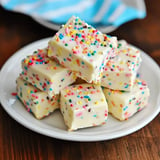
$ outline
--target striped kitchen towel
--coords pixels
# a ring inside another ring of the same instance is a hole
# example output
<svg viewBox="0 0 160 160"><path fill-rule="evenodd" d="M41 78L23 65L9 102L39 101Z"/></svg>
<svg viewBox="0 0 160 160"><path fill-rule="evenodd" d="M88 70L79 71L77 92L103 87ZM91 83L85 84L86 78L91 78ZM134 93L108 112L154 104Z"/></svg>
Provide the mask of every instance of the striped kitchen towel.
<svg viewBox="0 0 160 160"><path fill-rule="evenodd" d="M145 5L143 0L89 0L1 0L0 2L1 4L5 9L23 13L29 15L33 17L42 18L48 21L53 21L51 22L62 24L66 22L72 15L78 16L90 24L94 26L103 25L110 26L110 25L118 27L119 26L128 21L138 18L144 18L146 15Z"/></svg>

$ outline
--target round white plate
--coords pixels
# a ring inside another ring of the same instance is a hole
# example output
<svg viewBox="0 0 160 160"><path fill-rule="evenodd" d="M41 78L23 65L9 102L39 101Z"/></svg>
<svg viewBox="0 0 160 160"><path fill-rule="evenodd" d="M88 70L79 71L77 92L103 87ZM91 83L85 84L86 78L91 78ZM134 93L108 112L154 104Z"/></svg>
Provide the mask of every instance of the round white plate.
<svg viewBox="0 0 160 160"><path fill-rule="evenodd" d="M42 19L43 18L32 17L37 23L41 24L41 25L53 30L59 30L61 26L61 24L53 23L53 22ZM109 33L117 29L117 27L111 25L109 26L96 26L98 27L95 27L103 33Z"/></svg>
<svg viewBox="0 0 160 160"><path fill-rule="evenodd" d="M148 106L140 112L139 112L128 120L123 122L121 122L109 116L106 125L101 126L97 127L83 129L72 132L68 132L64 124L63 119L59 111L57 111L42 120L35 119L31 113L27 112L25 108L19 100L15 97L11 95L12 92L16 92L16 85L15 81L21 71L21 60L27 55L32 54L35 49L46 47L48 42L50 38L47 38L30 44L18 51L6 62L1 70L0 75L0 100L2 105L8 114L14 119L24 126L36 132L52 137L60 139L75 141L94 141L107 140L116 138L124 136L132 133L140 129L146 125L156 117L160 110L160 70L157 64L146 54L142 51L142 58L143 62L139 71L142 79L146 80L150 89L151 94Z"/></svg>

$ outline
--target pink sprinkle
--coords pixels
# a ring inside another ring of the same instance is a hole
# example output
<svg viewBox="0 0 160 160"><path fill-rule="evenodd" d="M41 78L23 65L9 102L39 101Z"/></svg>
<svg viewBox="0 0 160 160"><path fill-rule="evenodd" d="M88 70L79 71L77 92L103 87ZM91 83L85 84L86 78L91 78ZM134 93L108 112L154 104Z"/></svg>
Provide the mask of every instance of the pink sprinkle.
<svg viewBox="0 0 160 160"><path fill-rule="evenodd" d="M88 88L83 89L86 91L88 91Z"/></svg>
<svg viewBox="0 0 160 160"><path fill-rule="evenodd" d="M129 73L125 75L127 76L125 77L129 77L133 74Z"/></svg>
<svg viewBox="0 0 160 160"><path fill-rule="evenodd" d="M83 108L86 109L86 106L84 104Z"/></svg>
<svg viewBox="0 0 160 160"><path fill-rule="evenodd" d="M95 94L97 92L95 91L91 91L91 94Z"/></svg>
<svg viewBox="0 0 160 160"><path fill-rule="evenodd" d="M84 113L80 112L75 115L78 117L82 115Z"/></svg>
<svg viewBox="0 0 160 160"><path fill-rule="evenodd" d="M69 32L68 28L65 28L65 32L68 36Z"/></svg>

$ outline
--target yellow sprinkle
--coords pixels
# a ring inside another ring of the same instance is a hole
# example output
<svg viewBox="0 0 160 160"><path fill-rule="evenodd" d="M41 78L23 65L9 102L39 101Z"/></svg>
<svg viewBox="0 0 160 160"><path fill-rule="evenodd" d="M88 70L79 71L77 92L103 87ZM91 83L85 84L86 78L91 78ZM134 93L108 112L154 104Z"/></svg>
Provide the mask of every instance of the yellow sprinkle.
<svg viewBox="0 0 160 160"><path fill-rule="evenodd" d="M104 102L104 98L102 98L101 101Z"/></svg>
<svg viewBox="0 0 160 160"><path fill-rule="evenodd" d="M119 108L118 111L119 113L122 112L122 108Z"/></svg>
<svg viewBox="0 0 160 160"><path fill-rule="evenodd" d="M49 56L52 55L52 52L50 48L48 51L48 54Z"/></svg>
<svg viewBox="0 0 160 160"><path fill-rule="evenodd" d="M76 103L81 105L82 103L82 101L79 101Z"/></svg>
<svg viewBox="0 0 160 160"><path fill-rule="evenodd" d="M30 94L30 89L27 90L28 94Z"/></svg>
<svg viewBox="0 0 160 160"><path fill-rule="evenodd" d="M57 52L59 53L57 54L61 56L62 52L62 48L58 48Z"/></svg>
<svg viewBox="0 0 160 160"><path fill-rule="evenodd" d="M54 80L52 79L49 81L54 82Z"/></svg>
<svg viewBox="0 0 160 160"><path fill-rule="evenodd" d="M124 64L124 61L120 61L120 64Z"/></svg>
<svg viewBox="0 0 160 160"><path fill-rule="evenodd" d="M88 91L84 91L84 94L87 95L90 93Z"/></svg>
<svg viewBox="0 0 160 160"><path fill-rule="evenodd" d="M128 51L124 49L122 52L125 53Z"/></svg>
<svg viewBox="0 0 160 160"><path fill-rule="evenodd" d="M96 101L93 103L97 105L98 103L98 101Z"/></svg>
<svg viewBox="0 0 160 160"><path fill-rule="evenodd" d="M102 71L99 76L102 77L103 75Z"/></svg>
<svg viewBox="0 0 160 160"><path fill-rule="evenodd" d="M99 51L98 54L102 55L104 53L101 51Z"/></svg>
<svg viewBox="0 0 160 160"><path fill-rule="evenodd" d="M41 108L40 104L39 106L38 104L37 109L40 110Z"/></svg>
<svg viewBox="0 0 160 160"><path fill-rule="evenodd" d="M116 92L112 90L111 93L114 94Z"/></svg>
<svg viewBox="0 0 160 160"><path fill-rule="evenodd" d="M24 63L25 61L25 64L28 64L29 60L30 59L25 59Z"/></svg>
<svg viewBox="0 0 160 160"><path fill-rule="evenodd" d="M86 41L86 45L87 43L89 46L90 42L91 41Z"/></svg>

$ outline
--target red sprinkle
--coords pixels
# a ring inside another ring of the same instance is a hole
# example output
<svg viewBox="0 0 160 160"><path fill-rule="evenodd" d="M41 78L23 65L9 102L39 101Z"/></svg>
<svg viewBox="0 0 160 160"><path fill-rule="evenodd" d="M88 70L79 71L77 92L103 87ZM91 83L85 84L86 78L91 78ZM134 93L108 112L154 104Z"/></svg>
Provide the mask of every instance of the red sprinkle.
<svg viewBox="0 0 160 160"><path fill-rule="evenodd" d="M17 93L16 92L12 92L11 95L13 96L17 96Z"/></svg>

